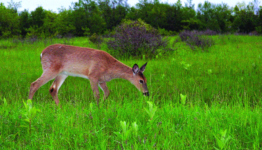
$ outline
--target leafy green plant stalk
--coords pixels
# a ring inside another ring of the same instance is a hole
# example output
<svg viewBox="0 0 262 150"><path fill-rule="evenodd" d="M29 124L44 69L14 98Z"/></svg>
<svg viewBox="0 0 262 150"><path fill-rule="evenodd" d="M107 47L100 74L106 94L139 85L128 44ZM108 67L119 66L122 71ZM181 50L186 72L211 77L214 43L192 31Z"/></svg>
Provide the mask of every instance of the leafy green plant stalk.
<svg viewBox="0 0 262 150"><path fill-rule="evenodd" d="M23 114L25 118L24 121L26 121L28 124L28 131L30 134L31 136L32 122L32 121L35 117L37 113L38 112L42 112L38 109L36 109L36 108L32 106L32 102L29 98L27 101L28 102L25 102L23 101L25 109L24 108L24 112ZM25 126L20 126L23 127Z"/></svg>
<svg viewBox="0 0 262 150"><path fill-rule="evenodd" d="M129 140L131 135L133 135L134 138L138 136L138 124L137 126L136 122L133 122L131 127L129 127L129 123L128 123L125 121L120 121L121 131L123 132L114 132L114 134L116 134L118 138L120 138L122 146L124 146L124 142L127 142Z"/></svg>
<svg viewBox="0 0 262 150"><path fill-rule="evenodd" d="M223 130L220 130L220 137L219 137L215 135L214 135L216 139L217 144L219 148L213 147L217 150L222 150L226 148L227 144L231 138L231 136L228 136L227 133L227 129Z"/></svg>
<svg viewBox="0 0 262 150"><path fill-rule="evenodd" d="M153 118L155 115L156 109L157 111L157 106L154 106L153 103L154 102L148 101L147 102L149 106L148 110L147 108L144 108L144 109L149 116L150 117L149 121L153 120Z"/></svg>
<svg viewBox="0 0 262 150"><path fill-rule="evenodd" d="M3 100L4 106L3 104L4 108L5 109L1 109L4 110L0 113L3 114L6 118L9 112L8 107L7 109L8 105L8 104L5 98Z"/></svg>
<svg viewBox="0 0 262 150"><path fill-rule="evenodd" d="M185 105L186 103L186 101L187 95L180 94L181 102L182 105Z"/></svg>

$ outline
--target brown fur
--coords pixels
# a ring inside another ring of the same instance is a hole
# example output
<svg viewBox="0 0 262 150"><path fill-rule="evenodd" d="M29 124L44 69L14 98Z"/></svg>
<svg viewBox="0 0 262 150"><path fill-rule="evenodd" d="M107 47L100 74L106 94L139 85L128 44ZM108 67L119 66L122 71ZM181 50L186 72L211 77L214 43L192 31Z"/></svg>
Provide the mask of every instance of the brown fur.
<svg viewBox="0 0 262 150"><path fill-rule="evenodd" d="M55 100L55 101L58 106L59 102L57 95L59 89L62 84L66 78L69 74L67 73L80 75L82 77L86 77L90 80L91 86L97 100L97 104L99 104L99 95L98 84L104 92L105 98L109 95L109 91L105 83L112 79L117 78L122 78L128 80L144 93L148 92L146 83L146 79L140 70L138 73L134 74L131 68L122 63L109 54L103 51L94 49L74 46L59 44L55 44L50 46L49 46L43 50L42 55L41 62L43 70L43 75L31 84L29 95L29 99L32 99L34 94L37 90L40 87L47 82L55 78L55 79L50 89L50 93ZM143 80L145 84L141 85L139 82L139 80Z"/></svg>

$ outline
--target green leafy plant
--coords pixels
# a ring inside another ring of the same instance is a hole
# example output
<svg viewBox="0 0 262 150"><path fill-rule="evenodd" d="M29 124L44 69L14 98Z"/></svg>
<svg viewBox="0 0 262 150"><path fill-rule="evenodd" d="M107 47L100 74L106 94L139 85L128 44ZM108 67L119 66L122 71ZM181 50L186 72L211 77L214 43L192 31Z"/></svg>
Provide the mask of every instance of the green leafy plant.
<svg viewBox="0 0 262 150"><path fill-rule="evenodd" d="M89 105L89 109L90 108L89 110L91 114L93 111L93 104L92 101Z"/></svg>
<svg viewBox="0 0 262 150"><path fill-rule="evenodd" d="M27 101L28 102L25 102L23 101L25 109L24 108L24 112L23 114L25 118L24 121L28 123L28 126L20 126L22 127L26 127L28 129L28 133L32 134L31 133L32 127L32 121L35 117L37 113L37 112L41 112L40 110L35 108L35 107L32 106L32 102L29 98Z"/></svg>
<svg viewBox="0 0 262 150"><path fill-rule="evenodd" d="M186 101L187 95L180 94L181 102L184 106L186 103Z"/></svg>
<svg viewBox="0 0 262 150"><path fill-rule="evenodd" d="M134 122L133 121L132 126L133 135L137 137L138 135L138 126L136 122Z"/></svg>
<svg viewBox="0 0 262 150"><path fill-rule="evenodd" d="M163 73L161 77L163 79L167 76Z"/></svg>
<svg viewBox="0 0 262 150"><path fill-rule="evenodd" d="M5 117L8 116L9 112L8 108L7 110L8 104L5 98L3 100L3 105L4 109L1 110L4 110L0 113L3 114Z"/></svg>
<svg viewBox="0 0 262 150"><path fill-rule="evenodd" d="M212 74L212 69L208 69L207 73L210 75Z"/></svg>
<svg viewBox="0 0 262 150"><path fill-rule="evenodd" d="M219 148L213 147L217 150L221 150L225 149L228 142L231 138L231 136L227 136L227 130L226 129L224 130L220 130L220 137L218 137L215 135L214 135L216 139L217 144Z"/></svg>
<svg viewBox="0 0 262 150"><path fill-rule="evenodd" d="M115 134L123 141L121 142L128 140L131 134L132 135L135 137L139 136L138 135L138 126L135 121L134 123L133 121L131 128L129 127L129 123L126 123L126 121L120 121L121 131L123 132L114 132L114 134Z"/></svg>
<svg viewBox="0 0 262 150"><path fill-rule="evenodd" d="M147 102L149 106L149 109L144 108L144 109L150 117L151 121L155 115L156 109L157 111L157 106L154 106L153 103L154 102L148 101Z"/></svg>
<svg viewBox="0 0 262 150"><path fill-rule="evenodd" d="M180 64L182 65L185 70L189 70L189 69L191 66L191 64L187 63L184 61L183 60Z"/></svg>

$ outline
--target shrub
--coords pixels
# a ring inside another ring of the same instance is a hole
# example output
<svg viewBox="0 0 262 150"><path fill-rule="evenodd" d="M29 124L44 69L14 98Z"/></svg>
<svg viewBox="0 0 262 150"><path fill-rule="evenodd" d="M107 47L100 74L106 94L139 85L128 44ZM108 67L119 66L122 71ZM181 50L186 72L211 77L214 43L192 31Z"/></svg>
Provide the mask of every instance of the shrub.
<svg viewBox="0 0 262 150"><path fill-rule="evenodd" d="M89 39L92 43L100 45L98 44L100 44L104 41L103 40L102 36L98 35L95 33L93 35L89 37Z"/></svg>
<svg viewBox="0 0 262 150"><path fill-rule="evenodd" d="M110 49L114 49L115 51L122 55L129 56L138 56L145 55L148 57L152 57L156 55L156 50L162 47L166 47L168 42L168 40L162 38L158 31L149 25L145 23L141 20L136 21L132 21L128 20L123 23L115 28L115 34L113 35L113 39L108 41L108 46Z"/></svg>
<svg viewBox="0 0 262 150"><path fill-rule="evenodd" d="M259 32L255 31L253 31L249 33L250 36L259 35Z"/></svg>
<svg viewBox="0 0 262 150"><path fill-rule="evenodd" d="M257 26L259 27L255 27L256 31L260 34L262 33L262 26Z"/></svg>
<svg viewBox="0 0 262 150"><path fill-rule="evenodd" d="M163 36L173 36L177 34L176 31L170 31L166 30L163 28L158 28L158 32Z"/></svg>
<svg viewBox="0 0 262 150"><path fill-rule="evenodd" d="M182 41L184 41L189 45L192 50L195 50L195 46L200 47L201 47L204 52L206 49L206 48L210 47L215 44L214 43L213 39L206 36L200 36L204 34L204 32L192 31L184 31L179 34L179 35ZM211 34L211 32L207 32L210 34Z"/></svg>
<svg viewBox="0 0 262 150"><path fill-rule="evenodd" d="M198 33L196 34L203 35L217 35L218 33L218 32L208 29L204 31L194 31Z"/></svg>

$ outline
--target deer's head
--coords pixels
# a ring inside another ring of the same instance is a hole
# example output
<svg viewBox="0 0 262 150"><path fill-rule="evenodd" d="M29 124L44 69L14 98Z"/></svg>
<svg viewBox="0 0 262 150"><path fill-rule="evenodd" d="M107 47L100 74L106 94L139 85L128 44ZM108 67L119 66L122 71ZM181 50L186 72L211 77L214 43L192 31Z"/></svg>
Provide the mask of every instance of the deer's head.
<svg viewBox="0 0 262 150"><path fill-rule="evenodd" d="M149 96L149 92L147 86L147 81L144 75L143 74L144 71L147 64L146 62L140 69L137 64L134 64L133 68L132 69L133 73L133 77L132 82L136 87L139 91L143 92L143 95L148 96Z"/></svg>

